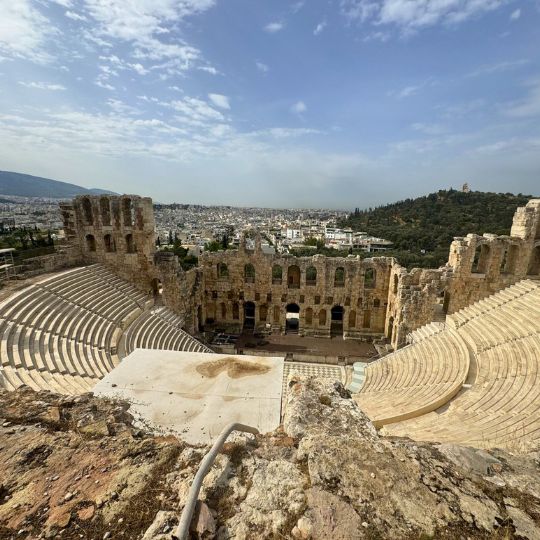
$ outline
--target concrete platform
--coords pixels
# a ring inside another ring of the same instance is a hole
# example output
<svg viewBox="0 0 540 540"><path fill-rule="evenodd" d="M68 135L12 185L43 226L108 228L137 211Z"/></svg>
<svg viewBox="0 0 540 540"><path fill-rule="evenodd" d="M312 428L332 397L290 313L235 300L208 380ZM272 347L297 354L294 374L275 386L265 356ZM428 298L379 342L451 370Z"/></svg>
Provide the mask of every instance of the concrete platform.
<svg viewBox="0 0 540 540"><path fill-rule="evenodd" d="M190 444L211 443L225 425L235 421L255 426L262 432L271 431L279 425L284 364L283 358L184 352L159 350L136 349L98 383L93 390L96 395L122 398L132 403L130 411L140 423L163 433L174 433Z"/></svg>

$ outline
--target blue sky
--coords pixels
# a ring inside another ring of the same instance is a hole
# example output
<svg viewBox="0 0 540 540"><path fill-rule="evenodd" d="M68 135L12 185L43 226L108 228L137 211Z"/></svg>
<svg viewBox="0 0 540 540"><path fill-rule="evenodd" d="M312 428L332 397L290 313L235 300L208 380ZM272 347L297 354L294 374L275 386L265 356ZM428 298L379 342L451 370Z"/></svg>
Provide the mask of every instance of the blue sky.
<svg viewBox="0 0 540 540"><path fill-rule="evenodd" d="M18 171L121 192L145 194L159 201L291 207L366 207L469 182L473 189L540 194L540 2L533 0L264 0L0 0L0 169Z"/></svg>

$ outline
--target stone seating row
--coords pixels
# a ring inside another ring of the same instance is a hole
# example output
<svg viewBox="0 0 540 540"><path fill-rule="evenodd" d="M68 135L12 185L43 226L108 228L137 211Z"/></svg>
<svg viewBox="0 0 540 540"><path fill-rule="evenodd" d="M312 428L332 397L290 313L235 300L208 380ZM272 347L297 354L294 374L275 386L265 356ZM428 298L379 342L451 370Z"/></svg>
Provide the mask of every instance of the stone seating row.
<svg viewBox="0 0 540 540"><path fill-rule="evenodd" d="M417 343L425 339L442 331L445 327L444 323L436 322L432 322L411 332L412 343Z"/></svg>
<svg viewBox="0 0 540 540"><path fill-rule="evenodd" d="M448 401L461 389L469 370L469 350L453 329L447 329L408 346L366 366L364 382L359 393L355 395L355 400L370 418L376 427L421 415L438 408Z"/></svg>
<svg viewBox="0 0 540 540"><path fill-rule="evenodd" d="M386 434L411 437L415 439L456 443L488 448L498 446L514 450L525 450L540 443L540 335L539 333L510 341L477 354L474 360L476 375L470 387L463 389L442 411L436 411L421 417L385 426L384 430Z"/></svg>
<svg viewBox="0 0 540 540"><path fill-rule="evenodd" d="M126 355L130 353L137 348L171 350L194 352L213 352L212 350L201 343L181 328L183 323L182 319L169 309L162 307L152 309L143 313L129 328L126 333L125 348Z"/></svg>

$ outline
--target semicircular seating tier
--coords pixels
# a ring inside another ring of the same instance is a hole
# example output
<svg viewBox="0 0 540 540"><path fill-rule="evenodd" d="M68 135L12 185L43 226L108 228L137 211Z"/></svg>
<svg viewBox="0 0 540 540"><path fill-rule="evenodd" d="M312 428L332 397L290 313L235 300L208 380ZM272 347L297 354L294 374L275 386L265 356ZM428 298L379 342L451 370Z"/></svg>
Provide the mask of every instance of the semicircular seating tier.
<svg viewBox="0 0 540 540"><path fill-rule="evenodd" d="M385 425L383 432L390 435L406 436L419 440L460 443L478 447L501 447L522 452L540 444L540 282L524 280L468 307L448 317L447 329L439 334L448 333L467 345L472 354L467 382L455 397L445 405L427 414Z"/></svg>
<svg viewBox="0 0 540 540"><path fill-rule="evenodd" d="M11 390L26 385L36 390L44 389L65 394L77 394L88 391L106 374L118 364L119 360L117 352L119 341L125 330L134 321L138 323L151 299L146 295L102 265L93 265L66 271L29 286L0 303L0 388ZM188 334L189 338L183 341L179 350L195 350L197 346L209 350Z"/></svg>

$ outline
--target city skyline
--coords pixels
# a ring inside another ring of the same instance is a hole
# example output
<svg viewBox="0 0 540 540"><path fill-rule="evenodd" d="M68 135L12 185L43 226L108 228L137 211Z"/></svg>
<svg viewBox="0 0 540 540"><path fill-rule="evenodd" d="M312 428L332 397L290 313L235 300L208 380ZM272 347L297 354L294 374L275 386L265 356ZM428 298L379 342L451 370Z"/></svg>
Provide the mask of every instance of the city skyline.
<svg viewBox="0 0 540 540"><path fill-rule="evenodd" d="M473 190L535 193L540 169L540 57L539 10L536 2L455 0L439 3L397 0L346 0L327 2L264 2L196 0L81 1L21 2L1 7L0 42L0 104L1 168L110 190L151 196L155 201L283 208L364 208L470 183Z"/></svg>

